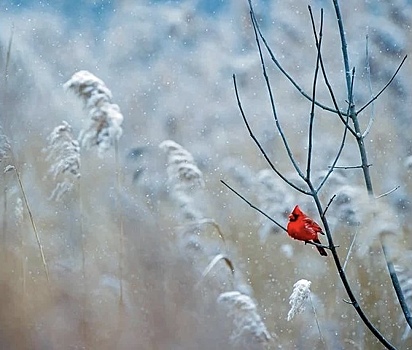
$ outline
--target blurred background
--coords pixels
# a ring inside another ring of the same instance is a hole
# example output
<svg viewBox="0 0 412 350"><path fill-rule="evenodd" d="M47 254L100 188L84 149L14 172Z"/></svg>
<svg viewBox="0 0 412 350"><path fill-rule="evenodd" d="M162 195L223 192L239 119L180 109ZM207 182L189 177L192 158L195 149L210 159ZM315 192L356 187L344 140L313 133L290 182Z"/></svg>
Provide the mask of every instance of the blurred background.
<svg viewBox="0 0 412 350"><path fill-rule="evenodd" d="M0 1L1 125L11 147L1 165L14 165L19 172L49 268L50 282L46 279L31 219L14 171L2 174L1 222L2 226L0 340L1 349L308 349L317 347L332 349L375 349L380 346L349 304L332 259L320 257L313 247L294 241L219 183L224 180L285 226L288 214L296 204L320 222L314 202L286 185L273 173L250 137L241 118L234 92L232 74L236 75L242 105L257 138L279 170L300 185L275 126L246 0L119 1L31 1ZM382 333L399 349L412 348L412 341L397 302L381 250L380 239L387 240L406 289L412 282L411 259L412 131L411 121L412 65L409 57L394 81L375 103L358 116L363 131L374 120L365 141L376 196L399 186L394 192L372 203L368 200L360 169L336 170L320 193L324 206L334 194L338 195L327 212L333 235L352 287L367 315ZM404 56L412 50L412 2L408 0L382 1L350 1L341 1L351 66L356 68L354 95L356 107L360 108L388 82ZM304 91L310 94L317 55L307 5L311 5L318 23L321 7L324 11L323 55L328 76L341 109L347 109L347 94L339 35L332 1L252 1L262 31L276 58ZM79 185L58 202L49 199L55 185L45 153L49 133L64 120L72 126L75 139L90 121L81 101L62 87L78 70L88 70L106 83L125 118L116 160L115 149L108 150L102 159L94 149L82 150ZM279 71L264 51L278 116L298 164L305 168L310 104ZM191 204L204 220L213 220L213 226L186 218L168 183L167 158L158 145L169 138L188 150L203 175L205 187L191 193ZM314 128L313 180L318 184L335 157L342 139L343 125L336 115L317 107ZM217 300L221 292L237 290L252 297L272 340L261 343L245 328L237 337L235 320ZM295 281L310 279L312 295L305 312L288 321L289 299ZM349 134L338 166L360 165L359 150ZM204 276L208 263L219 254L225 254L235 266L235 276L221 260ZM316 96L324 105L333 106L322 78ZM119 272L120 250L123 255Z"/></svg>

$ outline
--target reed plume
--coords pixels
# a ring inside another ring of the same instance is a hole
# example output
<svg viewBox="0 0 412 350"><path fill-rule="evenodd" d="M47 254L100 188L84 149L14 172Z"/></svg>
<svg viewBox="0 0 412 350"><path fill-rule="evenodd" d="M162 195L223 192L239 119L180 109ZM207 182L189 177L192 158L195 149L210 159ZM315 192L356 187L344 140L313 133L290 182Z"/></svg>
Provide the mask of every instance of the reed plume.
<svg viewBox="0 0 412 350"><path fill-rule="evenodd" d="M311 293L310 289L311 281L306 280L302 279L295 283L293 287L293 291L289 299L289 304L292 306L288 313L287 320L289 321L293 319L295 315L302 313L306 308L306 303L309 298Z"/></svg>
<svg viewBox="0 0 412 350"><path fill-rule="evenodd" d="M62 87L73 92L83 101L85 109L89 112L90 122L87 128L81 130L78 139L81 146L86 149L97 147L98 156L102 158L106 151L113 147L115 152L116 172L116 185L117 191L116 204L119 227L119 269L120 293L119 300L121 305L123 302L123 236L123 215L120 207L119 200L121 188L121 172L119 164L118 146L118 142L123 133L122 124L124 118L117 104L112 103L112 94L103 81L88 71L83 70L74 74Z"/></svg>
<svg viewBox="0 0 412 350"><path fill-rule="evenodd" d="M102 157L104 153L118 142L121 136L123 131L121 126L124 118L117 104L112 103L112 94L103 81L98 78L88 71L83 70L74 74L63 86L67 90L74 92L79 98L83 100L84 105L90 116L90 122L88 127L81 130L79 137L79 141L82 147L87 149L96 146L98 150L98 154Z"/></svg>
<svg viewBox="0 0 412 350"><path fill-rule="evenodd" d="M228 316L233 317L234 330L231 336L231 342L238 343L244 337L248 337L252 336L253 340L259 343L265 343L269 341L271 337L257 310L257 306L251 297L238 291L230 291L220 294L217 300L219 304L225 306L227 310Z"/></svg>
<svg viewBox="0 0 412 350"><path fill-rule="evenodd" d="M49 172L55 180L59 179L49 199L60 200L64 194L72 190L74 184L74 180L80 178L80 167L81 163L80 158L80 149L79 142L73 138L71 125L64 120L61 125L57 126L50 134L47 139L49 145L44 150L47 154L46 160L52 163L49 170Z"/></svg>
<svg viewBox="0 0 412 350"><path fill-rule="evenodd" d="M179 144L171 140L167 140L162 142L159 146L167 155L167 166L168 184L171 194L178 204L185 219L191 221L197 221L201 219L202 215L195 207L192 196L193 192L204 187L203 175L195 163L193 156Z"/></svg>

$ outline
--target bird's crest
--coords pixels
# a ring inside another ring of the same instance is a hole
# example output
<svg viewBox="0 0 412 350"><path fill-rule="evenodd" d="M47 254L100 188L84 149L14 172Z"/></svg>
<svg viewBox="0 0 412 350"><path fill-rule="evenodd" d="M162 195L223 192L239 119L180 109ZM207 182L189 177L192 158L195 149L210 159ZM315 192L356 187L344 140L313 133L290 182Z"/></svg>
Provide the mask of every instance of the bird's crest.
<svg viewBox="0 0 412 350"><path fill-rule="evenodd" d="M293 210L292 213L296 215L302 215L303 213L298 205L296 205Z"/></svg>

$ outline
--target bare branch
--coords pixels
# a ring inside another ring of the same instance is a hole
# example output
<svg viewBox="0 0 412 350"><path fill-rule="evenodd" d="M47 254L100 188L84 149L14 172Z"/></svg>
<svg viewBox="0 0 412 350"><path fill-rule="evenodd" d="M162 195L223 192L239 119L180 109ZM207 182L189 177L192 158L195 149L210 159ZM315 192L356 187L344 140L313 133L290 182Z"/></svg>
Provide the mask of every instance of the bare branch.
<svg viewBox="0 0 412 350"><path fill-rule="evenodd" d="M334 165L336 166L330 166L327 168L342 169L346 170L351 169L361 169L365 166L362 165L352 166L338 166ZM374 164L367 164L366 166L369 167L373 165Z"/></svg>
<svg viewBox="0 0 412 350"><path fill-rule="evenodd" d="M354 89L355 73L355 67L352 68L351 78L350 93L349 104L348 109L350 109L354 106L354 102L353 93ZM349 111L348 112L349 114Z"/></svg>
<svg viewBox="0 0 412 350"><path fill-rule="evenodd" d="M286 232L287 232L287 229L260 209L256 206L254 205L243 196L222 180L219 181L228 188L239 197L246 203L255 210L262 214L280 228Z"/></svg>
<svg viewBox="0 0 412 350"><path fill-rule="evenodd" d="M370 177L366 151L362 135L353 100L353 88L354 84L355 70L350 71L346 40L342 18L340 11L338 0L333 0L338 23L342 46L342 53L345 69L345 73L347 88L347 94L349 103L347 113L345 114L340 112L338 104L332 88L327 76L321 53L321 40L319 40L315 29L314 35L318 52L318 58L324 79L332 100L340 119L345 126L343 134L342 141L335 159L327 174L317 190L313 185L309 176L304 176L297 165L289 148L287 140L279 123L276 113L275 105L270 83L266 70L259 38L260 37L272 58L273 56L260 30L252 7L251 0L249 0L250 14L261 61L262 69L270 99L272 110L278 130L280 133L285 147L290 159L298 174L306 183L308 187L308 191L300 189L300 191L313 197L318 211L321 215L321 218L328 241L328 249L330 250L339 275L351 303L366 326L383 345L389 349L395 349L392 345L371 322L359 304L341 264L326 216L321 214L326 213L321 203L318 192L333 171L344 147L348 130L353 134L358 144L366 186L369 194L373 194L372 182ZM252 133L242 110L235 81L235 87L238 104L247 127L252 138L263 152L262 154L268 159L261 146ZM286 231L286 229L256 207L222 181L223 185L224 184L253 208L263 214L277 225ZM313 90L313 95L311 101L315 101L315 95ZM350 119L353 123L353 129L349 124ZM281 176L280 172L276 168L275 172ZM316 102L312 102L313 111ZM278 67L283 72L279 65L275 63ZM284 180L290 184L287 179ZM297 188L294 184L292 187Z"/></svg>
<svg viewBox="0 0 412 350"><path fill-rule="evenodd" d="M233 77L235 92L238 105L240 111L244 122L249 133L252 139L256 144L264 157L273 171L284 181L290 186L296 190L304 194L308 195L309 193L306 191L297 186L290 181L276 168L255 136L248 122L243 109L240 99L238 91L236 79L235 75L233 75Z"/></svg>
<svg viewBox="0 0 412 350"><path fill-rule="evenodd" d="M316 190L316 193L318 193L326 182L336 167L336 163L337 163L341 155L346 142L347 135L349 123L349 115L347 115L346 118L344 125L345 125L344 131L342 137L341 143L335 158L327 173L321 182L318 186Z"/></svg>
<svg viewBox="0 0 412 350"><path fill-rule="evenodd" d="M388 253L387 249L384 243L382 241L382 248L385 258L390 276L393 285L400 305L403 312L406 320L410 328L412 328L412 317L410 311L406 302L404 294L401 287L393 264L392 261L389 256Z"/></svg>
<svg viewBox="0 0 412 350"><path fill-rule="evenodd" d="M317 56L315 69L312 90L312 99L310 116L309 127L308 145L307 162L306 178L310 180L311 168L312 157L313 145L313 128L315 113L315 106L317 83L321 52L321 47L323 32L323 8L321 11L321 16L319 34L319 43L317 46ZM311 19L313 31L316 33L316 29L312 11L310 6L308 6L309 11Z"/></svg>
<svg viewBox="0 0 412 350"><path fill-rule="evenodd" d="M344 63L347 88L349 104L349 115L353 122L356 139L360 153L365 183L369 195L373 195L373 188L369 170L366 151L361 132L354 105L353 104L353 76L351 77L349 69L349 58L347 50L346 35L343 25L343 21L338 0L333 0L339 31L342 47L342 55ZM346 275L342 269L336 252L332 249L332 253L341 278L350 299L354 304L355 309L366 326L385 347L389 349L396 349L371 322L357 302L352 290L347 280ZM328 239L333 237L327 233ZM320 210L320 201L317 206Z"/></svg>
<svg viewBox="0 0 412 350"><path fill-rule="evenodd" d="M336 98L331 85L327 76L326 71L324 64L322 55L320 55L320 61L322 72L324 79L325 83L327 87L332 100L333 104L340 119L347 129L356 137L356 133L354 129L349 125L349 121L348 118L345 120L344 116L349 116L349 113L342 113L339 108ZM314 31L314 35L315 41L317 47L319 46L319 42L316 31Z"/></svg>
<svg viewBox="0 0 412 350"><path fill-rule="evenodd" d="M371 81L370 62L369 57L369 36L367 33L366 38L366 57L365 68L368 84L368 86L369 92L372 98L373 98L372 86ZM368 135L372 127L375 117L374 109L374 105L372 102L371 107L371 113L369 121L367 126L362 136L364 138Z"/></svg>
<svg viewBox="0 0 412 350"><path fill-rule="evenodd" d="M314 246L326 249L331 250L331 247L327 245L325 245L318 243L310 241L305 241L305 245L307 244L314 245ZM335 248L339 247L339 245L334 245L336 246L332 246Z"/></svg>
<svg viewBox="0 0 412 350"><path fill-rule="evenodd" d="M321 38L318 39L312 12L310 6L309 9L312 25L314 38L315 38L316 47L318 48L318 53L319 53L318 57L321 65L322 71L323 76L329 92L332 100L337 110L339 110L335 96L332 88L329 82L323 62L323 60L320 48L321 46ZM344 147L348 130L353 133L354 131L350 128L349 123L349 114L346 114L346 120L344 119L342 114L339 112L337 113L345 126L344 132L342 137L342 141L341 143L334 161L333 160L333 165L335 165L339 159ZM333 171L333 166L325 176L319 185L315 192L318 193L325 183Z"/></svg>
<svg viewBox="0 0 412 350"><path fill-rule="evenodd" d="M272 112L275 122L276 126L281 137L289 158L298 175L304 180L305 177L294 157L291 149L281 126L277 114L274 99L270 82L266 69L265 60L264 62L263 53L260 44L259 38L256 26L256 20L252 11L251 10L250 15L255 35L255 40L257 45L261 63L262 71L266 83L266 87L269 95Z"/></svg>
<svg viewBox="0 0 412 350"><path fill-rule="evenodd" d="M391 78L379 92L376 96L375 96L368 102L356 112L356 115L358 115L366 108L378 98L387 88L393 81L403 65L407 58L407 55L405 55L395 72Z"/></svg>
<svg viewBox="0 0 412 350"><path fill-rule="evenodd" d="M249 1L250 9L254 19L257 31L261 39L273 62L277 67L280 71L290 82L297 90L300 94L313 103L312 97L307 94L285 70L276 58L273 52L262 33L259 26L252 6L250 0ZM334 113L338 113L338 111L332 108L318 102L319 101L313 101L316 105L324 110ZM345 114L342 111L341 114Z"/></svg>
<svg viewBox="0 0 412 350"><path fill-rule="evenodd" d="M376 197L375 198L375 199L379 199L388 195L394 192L400 188L400 185L397 185L396 187Z"/></svg>
<svg viewBox="0 0 412 350"><path fill-rule="evenodd" d="M334 194L329 201L324 210L322 214L323 218L326 214L326 213L333 201L336 197L338 195Z"/></svg>
<svg viewBox="0 0 412 350"><path fill-rule="evenodd" d="M342 55L344 63L345 73L347 88L348 96L348 100L351 100L351 75L349 67L349 58L347 50L347 45L345 31L343 25L343 20L341 14L338 0L333 0L333 2L336 14L341 42Z"/></svg>

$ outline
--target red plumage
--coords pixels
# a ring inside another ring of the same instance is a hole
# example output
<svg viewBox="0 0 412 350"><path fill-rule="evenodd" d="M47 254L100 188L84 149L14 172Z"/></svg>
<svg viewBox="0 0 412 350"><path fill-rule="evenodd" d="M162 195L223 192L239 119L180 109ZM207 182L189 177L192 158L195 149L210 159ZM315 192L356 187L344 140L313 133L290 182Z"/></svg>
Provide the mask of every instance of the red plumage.
<svg viewBox="0 0 412 350"><path fill-rule="evenodd" d="M317 234L324 234L321 227L313 220L310 218L296 205L295 207L289 216L289 219L287 227L287 232L290 237L297 240L306 241L304 242L310 241L321 244ZM326 250L324 248L316 246L317 249L322 256L327 256Z"/></svg>

